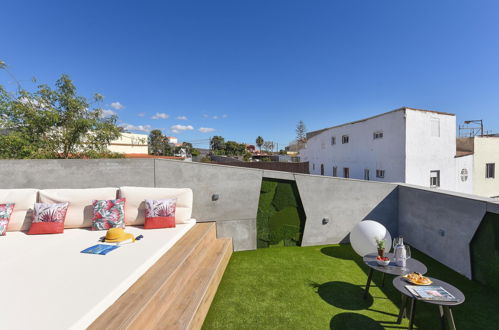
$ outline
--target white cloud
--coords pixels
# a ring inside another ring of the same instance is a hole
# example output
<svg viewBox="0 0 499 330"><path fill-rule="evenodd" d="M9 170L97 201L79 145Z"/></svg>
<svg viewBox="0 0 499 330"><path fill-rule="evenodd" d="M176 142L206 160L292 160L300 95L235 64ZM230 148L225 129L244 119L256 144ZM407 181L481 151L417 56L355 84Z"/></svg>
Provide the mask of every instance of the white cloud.
<svg viewBox="0 0 499 330"><path fill-rule="evenodd" d="M151 131L151 126L149 125L135 125L124 123L121 126L126 130L134 131L138 131L147 132Z"/></svg>
<svg viewBox="0 0 499 330"><path fill-rule="evenodd" d="M176 124L178 125L171 126L170 129L175 133L179 133L181 131L193 130L194 128L193 126L189 125L182 125Z"/></svg>
<svg viewBox="0 0 499 330"><path fill-rule="evenodd" d="M226 118L229 116L227 114L223 114L222 117L222 118Z"/></svg>
<svg viewBox="0 0 499 330"><path fill-rule="evenodd" d="M117 110L123 109L125 107L119 102L112 102L111 105L111 107Z"/></svg>
<svg viewBox="0 0 499 330"><path fill-rule="evenodd" d="M214 116L211 118L215 119L218 119L218 116Z"/></svg>
<svg viewBox="0 0 499 330"><path fill-rule="evenodd" d="M145 113L143 112L141 112L137 114L137 116L142 117L146 116L145 115Z"/></svg>
<svg viewBox="0 0 499 330"><path fill-rule="evenodd" d="M150 118L155 119L165 119L169 118L169 115L165 113L156 113L155 115Z"/></svg>
<svg viewBox="0 0 499 330"><path fill-rule="evenodd" d="M203 114L204 119L205 118L208 118L210 116L206 114Z"/></svg>
<svg viewBox="0 0 499 330"><path fill-rule="evenodd" d="M177 116L176 119L181 120L187 120L189 119L185 116Z"/></svg>
<svg viewBox="0 0 499 330"><path fill-rule="evenodd" d="M203 133L207 133L215 131L215 129L214 128L210 128L202 127L198 129L198 131Z"/></svg>
<svg viewBox="0 0 499 330"><path fill-rule="evenodd" d="M112 110L108 109L103 109L102 111L102 115L100 116L105 117L109 117L113 115L116 115L116 112Z"/></svg>

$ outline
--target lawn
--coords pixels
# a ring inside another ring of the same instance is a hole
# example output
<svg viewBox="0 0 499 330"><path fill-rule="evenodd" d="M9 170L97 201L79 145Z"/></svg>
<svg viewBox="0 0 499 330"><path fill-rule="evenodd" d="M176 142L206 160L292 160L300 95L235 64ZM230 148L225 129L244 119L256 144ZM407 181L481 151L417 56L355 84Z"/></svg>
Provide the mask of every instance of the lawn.
<svg viewBox="0 0 499 330"><path fill-rule="evenodd" d="M375 273L373 285L370 290L371 296L366 301L362 298L367 276L367 268L349 245L340 245L305 247L281 247L261 249L234 253L229 264L202 329L388 329L406 328L409 322L405 319L400 326L396 323L400 294L393 288L391 281L393 277L387 276L385 286L380 289L380 273ZM465 303L453 309L457 329L499 329L499 292L469 280L423 254L413 250L413 257L423 262L429 268L428 275L445 280L461 289L467 297ZM439 329L438 308L429 304L419 303L415 323L416 329Z"/></svg>

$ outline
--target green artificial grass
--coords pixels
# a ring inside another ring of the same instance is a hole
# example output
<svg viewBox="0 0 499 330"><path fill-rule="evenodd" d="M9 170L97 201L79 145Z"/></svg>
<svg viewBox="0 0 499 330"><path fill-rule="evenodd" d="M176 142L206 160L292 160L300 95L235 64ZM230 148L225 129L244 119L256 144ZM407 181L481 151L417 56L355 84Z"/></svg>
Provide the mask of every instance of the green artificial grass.
<svg viewBox="0 0 499 330"><path fill-rule="evenodd" d="M384 288L379 288L381 273L375 273L370 291L371 295L366 301L362 297L368 269L348 244L342 245L303 247L279 247L234 253L227 268L203 326L204 329L395 329L407 327L408 322L405 318L400 326L396 321L399 309L400 295L393 287L391 282L393 277L387 275ZM458 329L497 329L499 325L499 292L467 279L418 251L413 251L413 257L425 263L429 270L428 275L445 280L461 289L467 297L465 303L453 308L454 316ZM438 307L418 302L415 326L420 329L439 329Z"/></svg>

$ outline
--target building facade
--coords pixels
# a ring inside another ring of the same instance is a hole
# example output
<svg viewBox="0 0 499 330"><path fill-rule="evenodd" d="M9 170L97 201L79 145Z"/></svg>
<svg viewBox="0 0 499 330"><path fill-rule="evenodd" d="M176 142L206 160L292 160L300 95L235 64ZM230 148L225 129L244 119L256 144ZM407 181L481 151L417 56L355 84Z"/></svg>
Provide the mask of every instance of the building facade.
<svg viewBox="0 0 499 330"><path fill-rule="evenodd" d="M470 183L472 193L481 196L488 197L499 198L499 179L497 176L496 168L499 163L499 136L476 136L467 138L459 138L457 141L457 147L458 155L465 155L456 159L464 158L468 162L468 166L461 166L461 164L457 164L457 169L461 175L468 173L472 179ZM469 167L470 171L464 171Z"/></svg>
<svg viewBox="0 0 499 330"><path fill-rule="evenodd" d="M108 147L108 151L127 154L148 154L148 135L143 134L127 133L121 133L121 136L117 139L112 141Z"/></svg>
<svg viewBox="0 0 499 330"><path fill-rule="evenodd" d="M401 108L396 110L365 119L316 131L308 133L306 147L300 151L301 160L310 162L310 173L315 174L358 179L406 183L429 187L439 187L443 189L455 191L458 189L456 179L456 118L454 114L408 108Z"/></svg>

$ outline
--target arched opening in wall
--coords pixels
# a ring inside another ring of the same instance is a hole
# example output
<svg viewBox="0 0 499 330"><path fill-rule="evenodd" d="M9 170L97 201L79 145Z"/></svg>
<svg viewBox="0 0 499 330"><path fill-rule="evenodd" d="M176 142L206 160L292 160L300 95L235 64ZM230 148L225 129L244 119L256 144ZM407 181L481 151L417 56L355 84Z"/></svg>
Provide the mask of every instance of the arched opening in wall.
<svg viewBox="0 0 499 330"><path fill-rule="evenodd" d="M257 217L257 248L265 248L275 246L300 246L303 235L306 217L295 181L280 180L264 178L262 181Z"/></svg>
<svg viewBox="0 0 499 330"><path fill-rule="evenodd" d="M324 175L324 164L321 164L321 168L320 171L321 175Z"/></svg>
<svg viewBox="0 0 499 330"><path fill-rule="evenodd" d="M472 279L499 291L499 214L486 212L470 244L470 250L472 274Z"/></svg>

